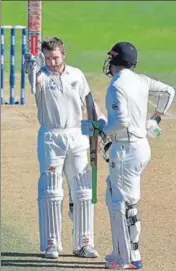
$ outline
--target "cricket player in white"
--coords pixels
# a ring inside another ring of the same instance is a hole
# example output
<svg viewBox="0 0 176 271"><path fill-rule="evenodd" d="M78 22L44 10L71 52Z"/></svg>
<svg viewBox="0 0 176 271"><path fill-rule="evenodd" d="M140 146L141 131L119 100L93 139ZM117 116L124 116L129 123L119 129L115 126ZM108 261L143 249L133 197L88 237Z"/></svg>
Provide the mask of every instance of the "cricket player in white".
<svg viewBox="0 0 176 271"><path fill-rule="evenodd" d="M139 240L141 229L140 219L137 207L137 204L140 198L140 181L142 172L150 160L151 152L147 138L147 134L154 136L160 135L161 130L157 122L161 119L161 116L167 112L173 100L175 92L171 86L152 79L144 75L136 74L133 70L137 63L137 50L130 42L118 42L110 51L104 65L104 70L107 75L112 75L112 80L108 88L106 96L106 106L108 118L108 122L101 126L90 121L82 120L82 133L89 136L94 134L95 127L99 129L99 134L112 137L112 143L109 150L109 176L107 180L106 202L108 207L111 225L112 239L112 254L105 256L106 268L113 269L138 269L142 268L142 262L139 247ZM154 113L151 119L147 121L147 112L148 100L149 94L158 98L158 102Z"/></svg>
<svg viewBox="0 0 176 271"><path fill-rule="evenodd" d="M42 42L41 48L45 58L45 66L38 67L37 80L37 86L35 95L38 112L38 119L41 126L38 137L38 154L39 158L41 175L38 184L38 197L39 217L40 239L40 247L41 251L45 251L45 257L52 258L57 258L62 250L61 232L62 226L62 219L63 185L62 175L65 174L73 203L73 253L77 256L90 258L99 256L94 247L94 207L91 201L92 190L91 185L91 173L88 164L87 151L89 147L88 137L83 135L80 128L83 117L83 110L85 107L85 97L90 91L88 84L82 71L78 69L65 64L65 58L66 54L63 41L53 36L53 38L48 38ZM34 66L37 71L37 58L35 58L28 53L25 58L25 69L29 76L29 80ZM97 113L101 115L99 111L97 106Z"/></svg>

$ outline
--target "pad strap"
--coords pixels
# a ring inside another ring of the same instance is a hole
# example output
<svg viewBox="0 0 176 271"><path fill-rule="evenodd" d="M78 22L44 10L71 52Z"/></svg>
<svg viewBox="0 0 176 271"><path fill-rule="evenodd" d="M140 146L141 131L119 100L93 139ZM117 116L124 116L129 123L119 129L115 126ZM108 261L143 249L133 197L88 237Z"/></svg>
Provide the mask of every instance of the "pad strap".
<svg viewBox="0 0 176 271"><path fill-rule="evenodd" d="M140 222L140 217L139 213L136 214L132 216L129 215L129 211L133 209L136 209L137 207L137 205L135 204L132 205L126 204L126 214L127 224L129 232L130 234L131 228L131 227L135 226L135 225L139 220ZM139 242L133 242L131 239L131 250L138 250L139 248Z"/></svg>
<svg viewBox="0 0 176 271"><path fill-rule="evenodd" d="M137 223L136 222L140 221L140 216L141 215L137 214L131 217L127 218L127 223L128 227L133 226Z"/></svg>
<svg viewBox="0 0 176 271"><path fill-rule="evenodd" d="M139 242L133 242L135 243L131 243L131 249L134 250L138 250L139 248Z"/></svg>

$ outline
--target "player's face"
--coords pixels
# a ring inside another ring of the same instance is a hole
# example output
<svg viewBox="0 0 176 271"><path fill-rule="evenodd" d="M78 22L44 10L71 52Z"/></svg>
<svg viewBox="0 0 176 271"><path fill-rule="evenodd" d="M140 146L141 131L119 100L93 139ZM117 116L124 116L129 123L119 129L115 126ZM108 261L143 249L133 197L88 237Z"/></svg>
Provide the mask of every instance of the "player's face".
<svg viewBox="0 0 176 271"><path fill-rule="evenodd" d="M111 74L113 75L117 73L118 71L118 67L112 64L110 67Z"/></svg>
<svg viewBox="0 0 176 271"><path fill-rule="evenodd" d="M65 60L65 55L60 51L59 47L57 48L56 49L51 51L49 50L44 49L43 52L43 53L45 57L45 62L46 64L52 72L57 73L62 73L63 69L64 70L65 65L64 58Z"/></svg>

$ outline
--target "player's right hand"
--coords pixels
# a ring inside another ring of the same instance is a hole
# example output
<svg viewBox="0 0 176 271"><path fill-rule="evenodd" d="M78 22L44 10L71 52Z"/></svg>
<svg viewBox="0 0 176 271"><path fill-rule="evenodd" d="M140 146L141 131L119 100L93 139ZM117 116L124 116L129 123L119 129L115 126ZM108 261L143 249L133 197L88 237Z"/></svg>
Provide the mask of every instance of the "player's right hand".
<svg viewBox="0 0 176 271"><path fill-rule="evenodd" d="M92 136L98 136L100 132L99 128L99 124L98 121L82 120L81 123L81 130L83 135Z"/></svg>

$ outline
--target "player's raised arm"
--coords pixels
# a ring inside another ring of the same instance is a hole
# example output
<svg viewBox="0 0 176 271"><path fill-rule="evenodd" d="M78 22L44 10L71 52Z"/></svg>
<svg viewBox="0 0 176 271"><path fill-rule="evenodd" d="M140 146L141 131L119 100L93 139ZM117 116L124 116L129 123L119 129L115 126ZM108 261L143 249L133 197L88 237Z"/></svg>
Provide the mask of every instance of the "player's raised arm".
<svg viewBox="0 0 176 271"><path fill-rule="evenodd" d="M31 87L31 89L32 94L36 94L36 89L37 90L39 89L38 86L41 82L41 74L40 69L41 71L42 66L44 66L45 62L44 55L41 53L40 52L38 56L34 56L30 53L26 53L24 57L25 59L24 66L24 70L27 75L28 73L29 80ZM34 90L34 86L33 85L35 82L35 91L33 91L32 92L32 88ZM35 75L35 79L34 77Z"/></svg>

